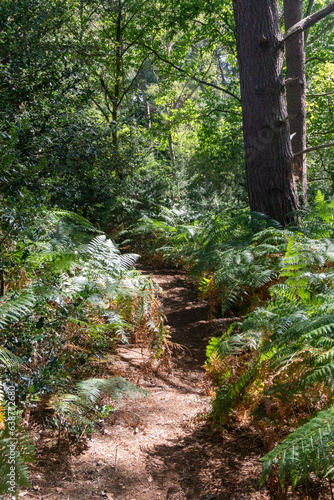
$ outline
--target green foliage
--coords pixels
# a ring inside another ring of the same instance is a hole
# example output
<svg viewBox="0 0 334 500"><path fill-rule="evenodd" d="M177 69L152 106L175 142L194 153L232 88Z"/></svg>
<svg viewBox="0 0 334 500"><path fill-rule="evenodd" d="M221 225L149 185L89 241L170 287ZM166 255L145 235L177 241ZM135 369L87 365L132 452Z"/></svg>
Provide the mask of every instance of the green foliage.
<svg viewBox="0 0 334 500"><path fill-rule="evenodd" d="M9 289L0 300L0 362L3 367L2 380L8 385L14 386L18 397L20 407L33 412L38 401L45 406L47 400L53 412L50 425L58 425L59 439L64 431L79 438L94 431L94 423L109 412L100 408L97 404L102 395L117 401L123 394L133 395L146 393L122 378L106 379L92 379L91 375L99 371L98 362L106 355L110 355L118 342L128 342L130 337L144 341L152 348L152 355L159 356L164 351L166 332L164 317L157 296L158 288L151 279L132 269L138 257L134 254L121 254L117 246L102 233L92 239L91 233L96 231L90 223L78 215L58 210L46 213L42 208L30 222L23 226L20 217L13 217L4 235L6 242L2 255L2 278ZM28 485L26 462L32 458L31 438L20 425L18 416L17 429L18 443L16 464L17 486ZM6 427L0 440L4 457L0 464L1 472L8 474L6 459L10 451ZM0 405L0 425L7 425L6 414L1 400ZM75 383L77 392L69 394ZM90 379L77 383L89 374ZM5 492L6 484L1 481L1 486Z"/></svg>
<svg viewBox="0 0 334 500"><path fill-rule="evenodd" d="M118 401L125 395L129 396L133 398L137 396L147 396L148 392L135 386L121 377L114 377L110 379L90 379L77 383L75 393L54 395L49 400L47 407L54 412L53 419L57 426L60 437L62 431L65 430L70 434L76 434L80 437L83 432L89 433L100 412L100 408L97 404L104 395L114 401Z"/></svg>
<svg viewBox="0 0 334 500"><path fill-rule="evenodd" d="M11 402L10 413L8 410L8 404L5 400L4 387L0 379L0 494L7 493L7 494L16 495L19 486L29 487L29 473L27 464L33 461L34 457L34 446L32 436L23 427L20 413L15 405ZM1 347L0 348L0 365L7 367L10 370L19 368L21 364L21 360L11 352Z"/></svg>
<svg viewBox="0 0 334 500"><path fill-rule="evenodd" d="M289 235L289 231L283 232L272 227L257 234L250 239L235 247L232 246L223 252L218 251L219 262L212 283L212 287L220 291L220 296L223 313L241 300L243 299L247 304L248 297L254 300L256 296L255 291L259 291L267 285L272 283L278 276L282 260L282 256L286 248ZM251 302L248 306L252 307Z"/></svg>
<svg viewBox="0 0 334 500"><path fill-rule="evenodd" d="M199 283L201 295L208 300L213 314L241 315L251 312L241 328L211 345L208 355L222 377L221 391L217 393L217 417L237 407L241 401L256 400L256 394L283 400L283 394L305 394L317 383L331 393L325 377L331 381L332 263L333 207L318 193L314 209L305 208L301 215L304 227L282 232L276 223L259 214L248 214L243 154L240 95L236 54L235 28L231 2L144 1L139 8L137 1L118 2L50 0L4 0L0 7L0 97L3 105L0 111L0 360L4 365L4 380L13 377L23 405L44 394L66 394L75 382L95 375L86 371L90 361L103 359L119 341L144 340L158 356L164 351L166 331L155 284L132 268L137 257L133 254L122 255L115 244L94 226L112 235L132 226L126 233L135 249L147 257L185 266ZM333 135L331 18L312 28L307 51L308 90L308 124L310 144L319 144ZM334 184L332 149L317 151L309 162L311 193L322 187L328 193ZM29 368L10 373L8 366L19 357ZM306 377L302 386L293 370ZM314 7L322 7L325 0L317 0ZM282 374L289 373L289 384ZM330 404L327 393L322 397Z"/></svg>
<svg viewBox="0 0 334 500"><path fill-rule="evenodd" d="M263 472L261 484L262 486L274 464L279 464L279 478L282 489L284 489L287 472L290 476L294 488L302 481L306 479L311 480L310 474L313 473L320 477L332 477L334 470L334 452L333 448L334 428L334 423L333 408L329 408L331 409L320 412L308 422L301 427L297 429L285 439L273 450L261 459L263 463Z"/></svg>
<svg viewBox="0 0 334 500"><path fill-rule="evenodd" d="M171 263L185 266L191 275L197 279L202 296L210 301L217 314L217 307L224 313L236 307L251 308L261 302L265 287L273 282L278 276L283 256L287 248L289 237L295 233L287 231L282 232L277 223L258 213L249 214L248 210L226 209L215 215L186 214L186 210L162 207L157 218L145 216L130 230L130 241L136 241L140 250L166 259ZM260 299L256 298L259 293ZM255 299L255 303L250 302Z"/></svg>
<svg viewBox="0 0 334 500"><path fill-rule="evenodd" d="M104 230L111 230L131 224L138 219L143 211L154 212L158 203L170 206L183 201L193 208L211 210L213 193L220 206L222 196L246 202L242 150L241 117L232 12L226 5L214 4L215 13L205 2L157 2L149 0L140 6L134 0L107 6L99 0L84 2L61 0L19 0L6 0L1 4L0 17L1 34L0 53L2 65L0 98L4 104L1 110L0 142L4 144L1 157L0 190L5 199L23 196L31 207L43 203L79 213Z"/></svg>
<svg viewBox="0 0 334 500"><path fill-rule="evenodd" d="M10 370L16 368L21 365L21 360L11 352L6 349L2 347L0 347L0 366L2 365L6 367Z"/></svg>
<svg viewBox="0 0 334 500"><path fill-rule="evenodd" d="M18 322L21 318L25 316L31 312L35 303L35 297L32 291L27 291L16 296L14 294L9 297L5 297L5 299L0 302L0 312L1 316L0 323L0 328L4 328L6 325Z"/></svg>
<svg viewBox="0 0 334 500"><path fill-rule="evenodd" d="M5 414L5 428L0 428L0 494L9 494L12 496L16 496L19 486L30 488L28 464L33 461L35 449L32 436L25 430L18 411L12 409L10 413L11 419L15 413L15 419L10 421L14 424L15 432L13 437L12 431L13 427L9 427L9 423L7 418L7 411Z"/></svg>
<svg viewBox="0 0 334 500"><path fill-rule="evenodd" d="M305 233L267 229L255 235L251 245L260 250L258 259L267 259L263 269L270 269L274 254L280 272L269 290L270 294L265 304L248 314L243 322L232 325L227 333L218 338L211 339L207 351L208 360L206 367L213 377L218 387L213 403L212 416L217 421L223 423L233 414L246 411L256 427L271 426L278 442L280 434L286 435L292 428L299 427L263 458L263 484L273 465L277 463L282 489L289 473L294 487L309 478L311 471L320 477L331 476L333 472L332 431L332 409L326 410L332 403L334 395L333 391L334 287L333 275L334 247L331 239L322 237L323 225L318 226L320 237L308 238L307 233L315 233L315 227L308 223L317 218L324 222L331 221L331 207L318 193L314 210L307 216ZM237 278L243 277L243 262L241 270L235 265L234 273ZM268 247L268 238L277 238L274 247ZM264 252L261 257L261 244ZM319 409L325 409L316 415Z"/></svg>
<svg viewBox="0 0 334 500"><path fill-rule="evenodd" d="M141 248L151 253L161 254L172 263L182 262L192 268L193 274L198 276L215 268L217 260L217 250L227 247L229 243L238 239L245 240L251 233L251 220L248 210L235 210L227 208L217 214L200 213L187 210L185 206L181 207L175 206L171 208L161 206L155 219L146 215L127 232L131 237L130 241L134 242L141 238Z"/></svg>

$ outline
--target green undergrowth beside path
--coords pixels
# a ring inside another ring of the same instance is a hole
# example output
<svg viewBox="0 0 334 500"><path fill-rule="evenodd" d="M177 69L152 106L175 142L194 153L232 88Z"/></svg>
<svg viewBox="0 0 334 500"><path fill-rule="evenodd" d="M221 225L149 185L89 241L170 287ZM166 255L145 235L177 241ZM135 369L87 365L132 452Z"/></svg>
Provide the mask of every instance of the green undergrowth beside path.
<svg viewBox="0 0 334 500"><path fill-rule="evenodd" d="M163 315L158 298L159 288L152 280L133 268L139 255L121 253L116 244L94 228L88 221L70 212L37 210L34 217L27 222L21 215L4 207L0 210L8 228L2 241L1 265L0 336L0 493L16 494L18 487L29 485L27 463L33 459L34 451L33 441L29 429L22 422L53 429L58 446L65 441L69 443L92 434L95 423L101 421L113 410L114 404L124 394L132 396L143 396L147 393L121 377L109 377L105 367L111 362L117 345L137 341L150 348L153 357L164 355L166 334ZM15 486L10 481L11 467L15 468ZM14 453L11 446L14 437L17 441Z"/></svg>
<svg viewBox="0 0 334 500"><path fill-rule="evenodd" d="M263 440L264 449L269 452L262 458L263 470L262 485L271 471L277 471L282 489L290 482L296 487L317 477L331 480L334 476L334 300L334 203L328 203L319 191L312 207L297 215L300 224L283 229L275 222L259 214L250 214L246 211L226 211L206 218L196 217L192 220L186 220L181 211L162 209L159 218L143 217L129 235L139 238L141 249L147 250L147 242L154 242L155 257L185 268L197 280L200 297L208 299L212 315L244 316L243 320L234 324L220 337L213 337L208 344L206 369L216 388L211 417L220 426L228 426L233 422L254 427ZM147 257L153 259L151 250Z"/></svg>

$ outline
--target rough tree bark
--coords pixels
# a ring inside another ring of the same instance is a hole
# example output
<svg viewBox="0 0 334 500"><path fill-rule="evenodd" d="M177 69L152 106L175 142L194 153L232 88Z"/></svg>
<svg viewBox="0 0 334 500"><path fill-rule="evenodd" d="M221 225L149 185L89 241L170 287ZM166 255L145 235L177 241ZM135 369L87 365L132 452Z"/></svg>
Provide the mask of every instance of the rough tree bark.
<svg viewBox="0 0 334 500"><path fill-rule="evenodd" d="M261 212L285 225L292 219L287 214L299 208L298 197L293 173L294 159L291 146L283 73L284 49L279 23L277 0L233 0L237 37L237 48L239 64L242 102L246 171L250 206L252 211Z"/></svg>
<svg viewBox="0 0 334 500"><path fill-rule="evenodd" d="M286 41L286 75L287 79L286 88L287 107L289 118L290 130L292 137L292 149L294 154L306 149L306 90L305 57L304 33L300 32ZM286 31L294 25L302 20L303 16L303 0L284 0L284 22ZM301 187L301 195L304 204L307 204L307 176L306 153L295 158L294 173L298 182Z"/></svg>

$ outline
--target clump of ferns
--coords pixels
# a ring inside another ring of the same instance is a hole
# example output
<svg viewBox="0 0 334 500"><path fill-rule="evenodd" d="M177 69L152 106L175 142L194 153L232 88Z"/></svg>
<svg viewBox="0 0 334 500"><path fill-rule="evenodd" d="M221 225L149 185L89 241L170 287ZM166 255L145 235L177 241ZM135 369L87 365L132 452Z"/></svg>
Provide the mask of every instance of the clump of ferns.
<svg viewBox="0 0 334 500"><path fill-rule="evenodd" d="M325 267L326 262L333 260L333 244L327 240L302 240L297 236L290 238L286 254L282 263L281 282L271 287L272 300L265 307L259 308L247 316L238 333L234 333L232 328L228 334L220 338L212 338L208 348L208 369L221 369L212 411L213 418L222 423L226 422L230 415L246 410L248 416L262 429L271 427L274 431L270 446L289 433L292 428L298 428L263 459L264 481L273 464L278 464L282 488L288 473L294 486L310 477L312 471L320 477L332 477L334 470L333 436L334 428L333 406L334 396L333 386L334 372L334 288L333 273Z"/></svg>
<svg viewBox="0 0 334 500"><path fill-rule="evenodd" d="M307 235L314 238L315 237L329 238L333 237L334 227L334 199L330 202L326 201L324 196L319 190L315 197L314 204L302 211L303 232Z"/></svg>
<svg viewBox="0 0 334 500"><path fill-rule="evenodd" d="M281 231L275 228L268 228L252 236L250 240L244 240L238 245L228 246L223 250L216 251L217 267L210 279L204 278L201 283L201 291L204 298L218 297L221 307L222 315L237 305L246 304L248 309L252 309L269 298L268 287L278 278L284 254L287 249L289 238L294 234L289 231Z"/></svg>
<svg viewBox="0 0 334 500"><path fill-rule="evenodd" d="M7 290L15 291L20 290L28 284L42 278L45 284L49 278L52 284L52 277L56 271L67 269L78 259L77 247L90 238L92 234L99 232L84 218L72 213L58 210L50 211L40 208L27 225L25 219L21 225L21 214L14 211L11 215L9 228L6 232L6 225L2 226L3 221L0 215L0 230L4 235L1 258Z"/></svg>
<svg viewBox="0 0 334 500"><path fill-rule="evenodd" d="M32 436L27 432L22 423L21 415L16 406L13 405L14 401L12 401L14 394L11 394L11 402L10 413L8 410L8 403L5 396L3 379L0 378L0 494L10 494L10 496L16 495L20 486L29 487L29 476L28 463L33 462L35 449ZM11 352L0 346L0 366L5 367L9 370L17 369L21 365L21 360ZM14 466L15 470L15 485L11 484L9 480L11 471ZM15 443L15 450L13 454L13 443Z"/></svg>
<svg viewBox="0 0 334 500"><path fill-rule="evenodd" d="M150 345L152 351L156 357L160 357L167 349L167 341L168 331L165 325L165 316L161 306L158 293L161 293L161 289L154 281L143 276L139 273L131 272L131 281L132 286L136 285L136 288L131 295L131 300L130 309L128 310L129 320L135 327L132 334L132 340L135 342L142 342Z"/></svg>
<svg viewBox="0 0 334 500"><path fill-rule="evenodd" d="M134 255L121 255L116 246L104 236L98 236L89 243L78 247L76 251L76 260L68 262L68 268L65 272L62 264L62 273L57 266L53 273L53 280L36 279L30 286L20 293L9 294L2 300L1 309L0 327L15 323L23 316L35 321L40 334L47 343L48 332L54 336L56 343L61 344L69 323L79 323L94 335L98 327L92 324L93 318L104 316L99 329L99 335L108 335L115 340L127 341L130 332L142 327L145 319L147 326L147 337L151 336L151 340L160 349L164 333L163 324L163 315L158 305L156 294L157 290L150 278L143 277L137 272L130 270L138 256ZM44 258L49 262L49 249L45 257L45 249L37 255L41 265ZM44 320L52 314L52 320Z"/></svg>
<svg viewBox="0 0 334 500"><path fill-rule="evenodd" d="M99 403L104 398L108 398L109 402L118 403L125 395L132 398L148 396L148 392L132 384L122 377L115 377L108 379L90 379L82 381L76 384L74 392L54 395L51 396L47 404L47 408L52 412L48 419L58 428L58 447L64 440L68 445L70 436L79 441L84 435L90 436L94 430L94 424L100 421L101 416L109 416L101 413L102 409ZM108 404L109 411L112 411Z"/></svg>
<svg viewBox="0 0 334 500"><path fill-rule="evenodd" d="M98 236L87 246L88 254L88 259L84 260L72 275L68 273L63 276L63 289L69 297L73 292L86 296L86 301L91 304L104 310L109 319L110 328L112 328L112 319L118 319L118 333L121 333L121 320L123 320L128 332L132 331L132 336L136 337L137 331L142 330L144 322L146 326L146 337L160 348L163 341L164 332L163 325L163 315L157 299L158 288L151 279L134 270L130 269L137 259L138 255L121 255L117 248L103 236ZM122 329L125 333L123 340L126 340L126 329Z"/></svg>
<svg viewBox="0 0 334 500"><path fill-rule="evenodd" d="M220 248L221 244L232 240L244 239L252 234L250 211L239 209L235 211L225 210L217 214L195 214L175 208L169 209L161 206L158 216L154 218L146 215L133 227L128 231L130 238L140 238L145 241L150 253L156 253L165 257L170 264L177 264L190 269L193 274L198 277L211 270L215 267L216 257L216 250Z"/></svg>
<svg viewBox="0 0 334 500"><path fill-rule="evenodd" d="M149 257L155 261L160 258L171 263L175 263L182 259L182 249L188 246L194 235L197 229L198 223L185 209L180 209L176 207L168 208L160 205L157 216L153 218L151 214L144 214L137 224L120 233L120 237L126 235L130 238L122 243L123 246L130 241L140 252L145 258Z"/></svg>
<svg viewBox="0 0 334 500"><path fill-rule="evenodd" d="M0 328L12 330L13 347L18 349L27 348L27 356L33 368L33 385L37 387L42 383L54 390L70 381L65 374L68 368L74 377L73 370L76 364L76 375L82 376L85 362L96 356L101 356L105 349L118 342L127 342L131 333L143 328L145 321L147 326L146 333L157 352L162 348L165 331L163 324L163 315L158 306L155 288L152 281L131 269L138 256L134 255L121 255L118 249L112 242L102 235L95 238L87 244L78 245L66 264L55 265L55 269L44 277L41 273L33 282L22 291L8 294L0 301ZM42 248L35 259L42 265L52 262L52 249L47 246ZM55 256L58 264L58 249Z"/></svg>

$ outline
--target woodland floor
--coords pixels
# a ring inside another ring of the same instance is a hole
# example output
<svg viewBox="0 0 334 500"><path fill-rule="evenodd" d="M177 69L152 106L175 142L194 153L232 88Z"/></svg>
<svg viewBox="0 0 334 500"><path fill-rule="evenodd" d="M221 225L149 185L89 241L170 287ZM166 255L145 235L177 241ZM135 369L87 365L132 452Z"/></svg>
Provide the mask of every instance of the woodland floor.
<svg viewBox="0 0 334 500"><path fill-rule="evenodd" d="M79 499L136 500L181 500L185 499L204 500L226 499L231 500L289 498L329 498L318 490L311 496L295 492L279 494L276 486L259 491L259 479L261 475L260 457L264 454L261 438L250 428L240 426L219 432L211 427L204 417L209 408L210 388L203 367L207 342L212 335L226 328L231 320L218 320L208 321L208 310L206 304L197 301L197 293L190 280L181 272L157 271L153 277L164 290L162 300L171 333L171 340L180 346L173 349L171 367L149 365L149 355L137 345L118 348L118 358L109 366L108 374L123 375L129 380L150 391L151 396L143 399L127 400L114 412L110 415L101 428L77 455L61 452L43 438L38 446L37 460L31 468L32 489L20 492L20 497L27 499L51 499L75 500Z"/></svg>

